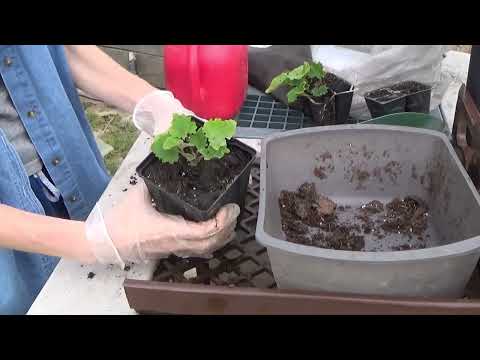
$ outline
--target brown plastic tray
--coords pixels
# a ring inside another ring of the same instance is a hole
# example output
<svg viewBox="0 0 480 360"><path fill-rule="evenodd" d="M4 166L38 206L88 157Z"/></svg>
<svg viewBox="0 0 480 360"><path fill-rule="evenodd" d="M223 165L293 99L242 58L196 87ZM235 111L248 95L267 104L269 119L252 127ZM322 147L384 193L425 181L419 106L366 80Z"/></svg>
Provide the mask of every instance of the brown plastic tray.
<svg viewBox="0 0 480 360"><path fill-rule="evenodd" d="M480 278L478 269L473 276L464 299L439 299L397 298L374 296L365 296L297 291L288 291L277 289L271 270L266 249L255 241L255 232L258 210L259 178L259 164L254 164L251 171L251 181L248 191L244 210L240 216L235 239L226 246L215 253L212 259L183 259L172 256L160 262L152 280L148 281L127 279L123 284L130 307L143 314L260 314L264 315L281 314L462 314L480 314ZM196 267L197 277L189 280L185 278L184 272Z"/></svg>

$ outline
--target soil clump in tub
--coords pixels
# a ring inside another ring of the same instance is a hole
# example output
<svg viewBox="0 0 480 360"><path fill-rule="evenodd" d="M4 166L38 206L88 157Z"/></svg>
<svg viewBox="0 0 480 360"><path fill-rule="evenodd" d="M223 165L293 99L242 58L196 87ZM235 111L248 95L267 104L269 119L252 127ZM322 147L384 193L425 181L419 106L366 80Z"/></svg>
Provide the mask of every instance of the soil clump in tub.
<svg viewBox="0 0 480 360"><path fill-rule="evenodd" d="M356 251L397 251L423 248L427 247L428 207L425 201L417 197L409 195L403 198L396 198L385 204L376 199L357 207L347 205L337 204L329 198L317 192L314 183L304 183L295 191L281 191L279 200L282 228L288 242L328 249Z"/></svg>

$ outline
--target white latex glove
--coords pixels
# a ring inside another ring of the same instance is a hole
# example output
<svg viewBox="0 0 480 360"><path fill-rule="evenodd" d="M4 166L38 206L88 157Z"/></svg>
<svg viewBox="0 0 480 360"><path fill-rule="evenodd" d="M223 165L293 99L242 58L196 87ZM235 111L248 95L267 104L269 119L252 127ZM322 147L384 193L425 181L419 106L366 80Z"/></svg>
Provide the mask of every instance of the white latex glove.
<svg viewBox="0 0 480 360"><path fill-rule="evenodd" d="M172 119L172 115L176 113L194 116L195 114L183 106L179 100L175 98L171 92L162 90L155 90L144 97L139 101L135 107L132 118L136 127L152 136L162 133L168 130Z"/></svg>
<svg viewBox="0 0 480 360"><path fill-rule="evenodd" d="M214 218L208 221L199 223L187 221L183 217L159 213L152 205L151 198L143 181L139 181L135 187L129 190L125 197L118 205L105 210L98 202L86 221L86 237L98 262L105 264L117 264L124 267L126 261L137 263L166 257L172 254L179 256L209 257L213 252L222 247L232 239L240 210L237 204L229 204L220 209Z"/></svg>

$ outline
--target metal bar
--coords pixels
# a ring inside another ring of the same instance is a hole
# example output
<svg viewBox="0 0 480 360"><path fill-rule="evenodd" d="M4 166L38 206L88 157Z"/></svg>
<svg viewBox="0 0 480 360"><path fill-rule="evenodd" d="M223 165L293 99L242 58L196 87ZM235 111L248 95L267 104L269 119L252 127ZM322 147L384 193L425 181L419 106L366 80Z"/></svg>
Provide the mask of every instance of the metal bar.
<svg viewBox="0 0 480 360"><path fill-rule="evenodd" d="M477 108L480 108L480 45L473 45L471 51L467 82L466 87L471 96L472 97Z"/></svg>
<svg viewBox="0 0 480 360"><path fill-rule="evenodd" d="M124 285L127 299L131 308L140 313L150 313L204 315L309 315L339 314L346 315L353 314L378 315L399 314L412 315L438 315L443 314L470 315L480 315L480 302L449 299L424 299L392 298L376 296L361 296L323 293L311 293L304 291L290 291L274 289L242 288L231 288L220 286L206 286L191 284L182 284L126 279Z"/></svg>

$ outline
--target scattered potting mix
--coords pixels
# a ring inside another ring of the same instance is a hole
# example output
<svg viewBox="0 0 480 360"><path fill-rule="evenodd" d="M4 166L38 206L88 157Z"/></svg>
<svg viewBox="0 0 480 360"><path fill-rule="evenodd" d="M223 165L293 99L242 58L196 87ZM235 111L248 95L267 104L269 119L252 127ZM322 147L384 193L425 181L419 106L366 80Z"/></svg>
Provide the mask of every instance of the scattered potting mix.
<svg viewBox="0 0 480 360"><path fill-rule="evenodd" d="M357 251L394 251L427 248L430 236L427 231L428 213L428 207L422 199L408 195L403 199L396 198L385 204L377 200L373 200L357 208L337 204L329 198L317 193L314 183L304 183L295 191L282 191L279 198L280 211L282 222L282 229L286 236L286 240L293 243L329 249ZM388 245L381 241L387 237L389 238ZM369 246L366 240L367 236L371 241ZM393 236L396 241L392 241Z"/></svg>

